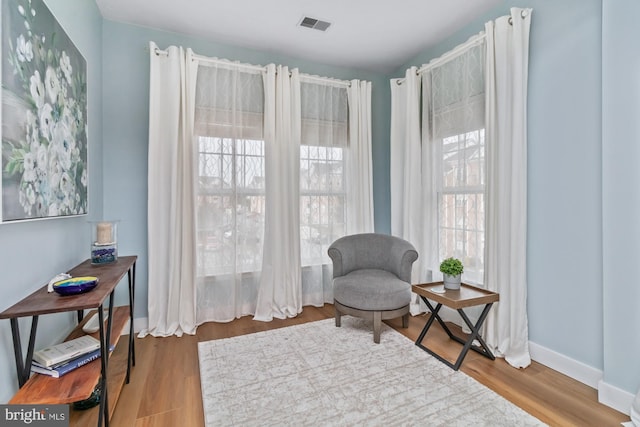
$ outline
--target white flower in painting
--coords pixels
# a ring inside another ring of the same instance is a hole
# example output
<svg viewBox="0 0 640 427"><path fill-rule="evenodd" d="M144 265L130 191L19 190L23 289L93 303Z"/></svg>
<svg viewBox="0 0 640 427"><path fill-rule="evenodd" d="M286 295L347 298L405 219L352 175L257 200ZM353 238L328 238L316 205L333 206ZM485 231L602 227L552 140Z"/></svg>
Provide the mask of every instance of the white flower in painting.
<svg viewBox="0 0 640 427"><path fill-rule="evenodd" d="M56 103L61 88L60 86L60 82L58 78L57 74L53 67L49 66L45 73L45 85L47 93L51 102Z"/></svg>
<svg viewBox="0 0 640 427"><path fill-rule="evenodd" d="M18 6L18 10L20 14L20 15L25 16L25 10L23 6L21 5Z"/></svg>
<svg viewBox="0 0 640 427"><path fill-rule="evenodd" d="M24 23L25 28L30 31L31 29L30 25L26 20Z"/></svg>
<svg viewBox="0 0 640 427"><path fill-rule="evenodd" d="M62 173L61 169L55 160L51 162L51 158L55 158L55 156L50 156L49 172L48 176L49 180L49 184L52 189L59 188Z"/></svg>
<svg viewBox="0 0 640 427"><path fill-rule="evenodd" d="M38 109L39 109L43 106L45 93L44 92L44 85L41 79L40 72L36 70L30 79L30 93Z"/></svg>
<svg viewBox="0 0 640 427"><path fill-rule="evenodd" d="M61 123L58 123L52 133L52 146L55 151L58 161L63 171L66 171L70 169L72 164L72 156L75 146L75 142L71 134L69 133L68 128Z"/></svg>
<svg viewBox="0 0 640 427"><path fill-rule="evenodd" d="M53 111L52 107L49 103L45 103L39 110L40 129L40 133L46 140L51 141L51 129L53 121L52 115Z"/></svg>
<svg viewBox="0 0 640 427"><path fill-rule="evenodd" d="M40 145L39 136L39 127L37 122L36 117L31 110L26 110L25 127L25 135L26 141L29 146L31 151L36 151Z"/></svg>
<svg viewBox="0 0 640 427"><path fill-rule="evenodd" d="M81 178L81 182L84 187L87 187L88 181L88 176L86 168L84 168L82 172Z"/></svg>
<svg viewBox="0 0 640 427"><path fill-rule="evenodd" d="M30 62L33 58L33 51L32 44L30 40L26 40L22 34L18 38L16 42L16 52L19 62Z"/></svg>
<svg viewBox="0 0 640 427"><path fill-rule="evenodd" d="M26 202L31 206L35 203L36 199L36 194L35 192L32 184L28 184L25 190L25 192Z"/></svg>
<svg viewBox="0 0 640 427"><path fill-rule="evenodd" d="M34 9L31 9L31 13L33 17L34 16L35 18L36 12Z"/></svg>
<svg viewBox="0 0 640 427"><path fill-rule="evenodd" d="M35 204L37 214L41 214L44 210L44 207L49 204L48 203L44 198L42 194L42 193L37 196ZM42 192L42 189L39 190Z"/></svg>
<svg viewBox="0 0 640 427"><path fill-rule="evenodd" d="M48 216L57 216L59 215L58 211L58 207L57 204L53 203L49 205L48 210Z"/></svg>
<svg viewBox="0 0 640 427"><path fill-rule="evenodd" d="M61 69L63 73L65 78L70 85L72 81L72 67L71 62L69 57L64 50L61 55L60 62L60 69Z"/></svg>
<svg viewBox="0 0 640 427"><path fill-rule="evenodd" d="M61 114L60 123L67 127L70 134L75 135L77 131L77 127L75 119L73 116L73 111L70 104L72 104L71 102L66 105Z"/></svg>
<svg viewBox="0 0 640 427"><path fill-rule="evenodd" d="M23 179L26 182L32 182L36 180L36 170L35 172L36 164L36 157L33 153L29 152L24 155L23 164L24 168Z"/></svg>
<svg viewBox="0 0 640 427"><path fill-rule="evenodd" d="M66 172L64 172L61 177L60 182L60 189L65 197L65 199L68 199L68 196L72 195L75 191L75 187L73 181L70 177ZM68 202L67 200L67 204L68 206Z"/></svg>
<svg viewBox="0 0 640 427"><path fill-rule="evenodd" d="M25 191L20 191L19 196L19 202L21 206L22 206L25 212L28 216L31 216L32 212L32 204L29 203L27 199L27 191L25 188Z"/></svg>
<svg viewBox="0 0 640 427"><path fill-rule="evenodd" d="M45 173L47 168L48 162L48 151L46 146L42 145L40 145L37 150L36 165L37 168L39 172Z"/></svg>

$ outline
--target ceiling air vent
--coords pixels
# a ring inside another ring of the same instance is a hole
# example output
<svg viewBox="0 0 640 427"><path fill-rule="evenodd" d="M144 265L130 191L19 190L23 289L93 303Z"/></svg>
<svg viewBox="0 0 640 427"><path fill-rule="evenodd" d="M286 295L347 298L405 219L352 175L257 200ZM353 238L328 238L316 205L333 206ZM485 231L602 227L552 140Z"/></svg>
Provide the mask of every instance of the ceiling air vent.
<svg viewBox="0 0 640 427"><path fill-rule="evenodd" d="M308 28L315 29L321 31L325 31L330 27L331 23L313 18L309 17L303 17L299 24L300 26Z"/></svg>

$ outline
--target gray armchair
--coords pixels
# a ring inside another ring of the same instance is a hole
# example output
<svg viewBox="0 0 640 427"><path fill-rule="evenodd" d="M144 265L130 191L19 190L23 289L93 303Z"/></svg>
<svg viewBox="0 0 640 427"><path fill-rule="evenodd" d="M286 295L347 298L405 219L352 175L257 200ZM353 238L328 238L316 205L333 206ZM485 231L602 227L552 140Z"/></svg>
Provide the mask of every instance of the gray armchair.
<svg viewBox="0 0 640 427"><path fill-rule="evenodd" d="M328 254L333 262L333 289L336 327L341 327L341 316L345 314L373 320L374 342L380 343L381 321L403 316L402 327L408 327L409 306L411 298L411 274L412 266L419 254L410 243L397 237L382 234L368 233L345 236L335 241L328 249Z"/></svg>

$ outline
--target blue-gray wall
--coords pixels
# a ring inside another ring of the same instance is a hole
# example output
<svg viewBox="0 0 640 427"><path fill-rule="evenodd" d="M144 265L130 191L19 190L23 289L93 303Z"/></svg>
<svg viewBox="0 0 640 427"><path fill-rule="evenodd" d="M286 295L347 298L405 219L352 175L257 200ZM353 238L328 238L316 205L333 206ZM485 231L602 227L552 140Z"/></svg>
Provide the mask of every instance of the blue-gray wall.
<svg viewBox="0 0 640 427"><path fill-rule="evenodd" d="M603 250L604 256L603 275L604 327L604 381L633 393L640 387L640 286L633 277L633 271L640 258L640 149L640 51L638 44L640 33L637 18L640 14L640 2L632 0L603 0L603 120L602 155L603 197Z"/></svg>
<svg viewBox="0 0 640 427"><path fill-rule="evenodd" d="M79 217L4 224L0 225L0 311L4 310L40 287L56 274L68 270L89 256L90 229L87 223L88 219L99 219L102 215L102 67L101 36L102 18L95 3L82 0L44 0L47 5L70 38L87 61L88 75L89 215ZM7 402L17 389L17 383L10 325L9 320L0 320L0 402ZM50 344L63 339L73 326L74 313L58 314L40 317L36 347ZM23 342L28 338L30 322L24 319L20 323Z"/></svg>

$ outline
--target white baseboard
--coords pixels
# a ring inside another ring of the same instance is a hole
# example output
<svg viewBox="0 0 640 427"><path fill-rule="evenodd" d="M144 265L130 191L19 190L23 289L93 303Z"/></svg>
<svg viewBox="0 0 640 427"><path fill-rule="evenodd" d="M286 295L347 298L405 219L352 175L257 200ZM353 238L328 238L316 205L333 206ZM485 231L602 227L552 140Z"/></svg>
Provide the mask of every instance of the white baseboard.
<svg viewBox="0 0 640 427"><path fill-rule="evenodd" d="M574 379L597 390L599 382L604 378L602 371L549 349L533 342L529 341L529 347L531 358L536 361L548 367L564 374Z"/></svg>
<svg viewBox="0 0 640 427"><path fill-rule="evenodd" d="M629 415L630 411L635 395L624 390L618 388L601 380L598 385L598 398L599 402L614 409L627 415Z"/></svg>
<svg viewBox="0 0 640 427"><path fill-rule="evenodd" d="M530 341L529 346L531 358L537 362L568 376L576 380L597 390L599 402L627 415L628 415L635 396L631 393L620 389L603 381L603 375L602 371L580 362Z"/></svg>

